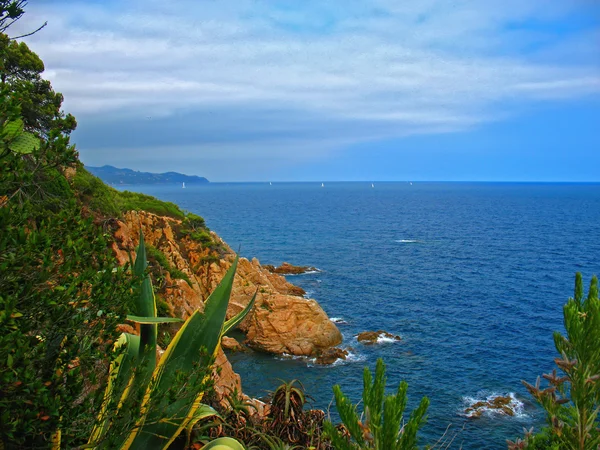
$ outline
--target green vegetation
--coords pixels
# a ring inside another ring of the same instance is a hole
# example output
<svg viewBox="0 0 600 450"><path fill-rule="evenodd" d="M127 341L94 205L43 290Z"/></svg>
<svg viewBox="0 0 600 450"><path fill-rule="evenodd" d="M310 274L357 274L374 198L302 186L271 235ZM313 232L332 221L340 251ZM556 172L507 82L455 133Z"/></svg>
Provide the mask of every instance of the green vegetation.
<svg viewBox="0 0 600 450"><path fill-rule="evenodd" d="M131 293L134 281L123 269L115 269L115 261L109 249L108 237L77 199L63 174L63 169L77 162L77 152L68 139L76 124L73 118L60 110L62 95L53 92L49 83L40 77L44 67L39 58L22 43L17 43L0 33L0 278L0 444L5 448L45 448L60 427L65 447L74 447L84 442L93 424L102 396L97 387L103 380L105 355L117 337L116 326L122 322L133 300ZM0 2L0 30L10 22L11 12L6 9L23 2ZM39 143L25 150L17 140L20 136Z"/></svg>
<svg viewBox="0 0 600 450"><path fill-rule="evenodd" d="M169 272L172 278L177 279L182 279L186 281L190 287L193 287L190 279L187 274L176 268L171 265L166 257L163 252L152 246L148 245L146 248L147 252L149 258L159 264L165 271Z"/></svg>
<svg viewBox="0 0 600 450"><path fill-rule="evenodd" d="M167 449L184 430L190 430L199 420L218 414L213 409L200 403L211 383L212 364L223 335L240 323L253 306L254 297L242 312L225 322L225 317L237 264L237 259L217 287L206 301L204 313L197 311L183 324L157 364L156 360L157 324L171 322L178 319L158 317L150 277L147 273L146 248L141 235L133 274L142 281L134 308L135 316L127 316L128 320L140 324L140 336L123 333L115 345L116 357L111 364L108 383L102 407L88 444L94 448L143 449Z"/></svg>
<svg viewBox="0 0 600 450"><path fill-rule="evenodd" d="M337 410L344 425L344 432L339 431L331 422L325 422L325 432L331 439L334 448L341 450L373 449L380 450L407 450L417 448L417 433L419 429L426 421L426 412L430 401L424 396L419 405L411 414L407 421L404 415L407 402L407 392L408 386L406 382L401 382L395 395L385 395L385 366L382 359L378 359L374 378L367 367L364 371L363 395L364 421L359 418L357 411L357 405L353 405L343 393L338 385L333 387Z"/></svg>
<svg viewBox="0 0 600 450"><path fill-rule="evenodd" d="M528 433L524 439L509 443L509 448L589 450L596 450L600 445L600 301L598 295L598 279L594 276L591 281L587 297L585 299L581 273L576 273L574 297L569 299L563 310L566 337L555 331L554 342L559 355L555 362L560 372L555 369L551 374L544 374L543 378L548 381L548 387L542 390L539 377L534 385L524 382L530 393L546 412L547 428L538 434Z"/></svg>
<svg viewBox="0 0 600 450"><path fill-rule="evenodd" d="M98 178L89 173L80 163L77 168L76 174L73 179L73 186L80 197L81 201L88 205L92 210L97 211L106 216L120 217L122 213L132 210L140 211L141 210L153 213L161 216L165 216L181 220L185 218L184 212L174 203L162 201L148 195L126 191L119 191L106 185Z"/></svg>

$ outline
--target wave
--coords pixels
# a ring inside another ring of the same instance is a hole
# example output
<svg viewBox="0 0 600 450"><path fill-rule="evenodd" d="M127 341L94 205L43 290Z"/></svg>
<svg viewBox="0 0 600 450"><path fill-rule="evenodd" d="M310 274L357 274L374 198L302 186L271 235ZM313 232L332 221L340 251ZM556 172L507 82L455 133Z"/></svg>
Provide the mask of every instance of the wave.
<svg viewBox="0 0 600 450"><path fill-rule="evenodd" d="M465 396L463 400L464 407L461 415L470 418L477 418L482 416L491 417L507 417L524 418L529 416L525 412L525 408L524 403L517 398L515 393L511 392L507 394L492 393L487 396L485 392L481 392L477 397Z"/></svg>
<svg viewBox="0 0 600 450"><path fill-rule="evenodd" d="M377 343L379 344L388 343L400 342L396 339L392 338L380 334L377 339Z"/></svg>
<svg viewBox="0 0 600 450"><path fill-rule="evenodd" d="M366 356L357 352L346 349L348 352L346 359L339 359L335 360L332 364L316 364L316 358L314 357L293 355L284 353L278 356L275 356L275 358L282 361L288 360L300 361L305 362L307 367L314 368L324 368L333 367L350 364L358 362L362 362L366 360Z"/></svg>
<svg viewBox="0 0 600 450"><path fill-rule="evenodd" d="M323 272L321 269L317 268L312 268L312 270L308 270L304 272L300 273L290 273L282 274L287 277L290 276L295 276L306 275L322 273Z"/></svg>
<svg viewBox="0 0 600 450"><path fill-rule="evenodd" d="M400 243L423 243L423 241L412 239L401 239L399 240L395 240L395 242Z"/></svg>
<svg viewBox="0 0 600 450"><path fill-rule="evenodd" d="M310 299L314 297L315 291L313 290L306 290L304 295L302 296L306 299Z"/></svg>
<svg viewBox="0 0 600 450"><path fill-rule="evenodd" d="M347 324L348 322L342 318L338 317L331 317L329 320L334 323L339 324Z"/></svg>

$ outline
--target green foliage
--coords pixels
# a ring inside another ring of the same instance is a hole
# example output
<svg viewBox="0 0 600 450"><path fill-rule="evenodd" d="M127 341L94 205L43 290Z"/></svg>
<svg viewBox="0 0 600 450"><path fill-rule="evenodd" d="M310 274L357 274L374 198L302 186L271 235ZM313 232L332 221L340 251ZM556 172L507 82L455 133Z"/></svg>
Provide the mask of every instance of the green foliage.
<svg viewBox="0 0 600 450"><path fill-rule="evenodd" d="M226 313L237 264L236 260L221 282L206 301L204 313L196 311L183 325L172 340L158 364L156 364L157 325L172 319L156 317L157 310L150 278L146 271L147 265L146 247L141 236L133 273L142 280L134 311L137 317L127 316L140 325L140 337L123 333L115 348L116 356L112 363L102 410L88 444L96 448L141 449L167 449L184 430L190 430L197 421L215 412L200 402L209 386L213 360L224 334L239 323L253 307L254 298L240 314L225 322Z"/></svg>
<svg viewBox="0 0 600 450"><path fill-rule="evenodd" d="M165 216L177 219L184 219L184 213L176 204L159 200L151 196L139 193L124 191L116 191L118 194L118 200L121 211L138 210L144 210L161 216Z"/></svg>
<svg viewBox="0 0 600 450"><path fill-rule="evenodd" d="M554 360L560 372L555 369L551 374L544 374L543 378L547 380L549 385L544 389L540 388L539 376L535 385L523 382L529 391L546 412L548 427L543 433L544 439L557 448L564 449L590 450L599 448L600 444L600 303L598 296L598 280L596 276L592 278L587 298L584 298L583 284L581 274L576 273L574 297L569 299L563 310L566 336L561 335L558 331L554 333L554 344L560 356ZM535 448L522 443L508 443L512 445L522 444L520 448Z"/></svg>
<svg viewBox="0 0 600 450"><path fill-rule="evenodd" d="M202 448L206 450L245 450L243 446L239 442L234 439L226 437L222 437L224 438L219 438L209 443Z"/></svg>
<svg viewBox="0 0 600 450"><path fill-rule="evenodd" d="M26 0L0 0L0 33L2 33L15 22L25 13L23 8L26 3Z"/></svg>
<svg viewBox="0 0 600 450"><path fill-rule="evenodd" d="M171 277L175 279L182 279L186 281L190 287L193 287L190 279L188 275L180 270L172 266L166 257L163 252L152 246L148 245L147 248L148 257L153 260L157 263L165 270L170 273Z"/></svg>
<svg viewBox="0 0 600 450"><path fill-rule="evenodd" d="M382 450L407 450L417 448L417 433L419 429L426 421L426 412L430 401L424 396L417 409L412 412L407 421L404 416L407 400L407 391L408 385L404 382L400 383L396 394L385 396L385 366L382 359L378 359L374 379L369 369L365 367L363 378L363 414L360 418L357 411L358 405L353 405L343 393L338 385L333 387L337 410L348 434L344 434L329 421L325 422L324 426L326 435L330 438L334 448L341 450L373 449Z"/></svg>
<svg viewBox="0 0 600 450"><path fill-rule="evenodd" d="M76 122L73 116L65 113L60 110L63 100L62 94L54 92L49 81L42 79L41 75L44 70L44 65L38 55L31 51L25 43L12 40L6 35L0 34L0 54L2 58L1 63L0 80L1 86L10 85L11 90L20 102L21 116L26 130L46 139L55 131L68 135L76 128Z"/></svg>
<svg viewBox="0 0 600 450"><path fill-rule="evenodd" d="M204 219L200 216L190 212L188 212L183 220L182 225L185 229L188 229L194 231L203 230L207 228Z"/></svg>
<svg viewBox="0 0 600 450"><path fill-rule="evenodd" d="M121 213L121 209L118 200L118 191L106 185L99 179L91 174L80 164L78 164L75 175L72 179L73 188L83 203L89 206L91 210L96 211L108 217L119 217Z"/></svg>
<svg viewBox="0 0 600 450"><path fill-rule="evenodd" d="M123 321L129 301L131 286L130 278L121 270L114 271L114 261L102 232L90 219L83 216L75 202L64 202L59 212L48 211L40 205L9 203L0 209L0 440L7 448L26 448L42 446L60 425L63 430L63 441L68 446L75 446L90 429L101 398L92 388L102 381L102 361L115 337L115 326Z"/></svg>
<svg viewBox="0 0 600 450"><path fill-rule="evenodd" d="M93 211L97 211L107 216L120 217L122 213L133 210L138 211L142 210L162 216L166 216L178 219L184 219L184 214L178 206L170 202L165 202L148 195L126 191L119 191L106 185L98 178L89 173L80 163L77 168L76 174L73 179L73 186L82 201L90 207Z"/></svg>

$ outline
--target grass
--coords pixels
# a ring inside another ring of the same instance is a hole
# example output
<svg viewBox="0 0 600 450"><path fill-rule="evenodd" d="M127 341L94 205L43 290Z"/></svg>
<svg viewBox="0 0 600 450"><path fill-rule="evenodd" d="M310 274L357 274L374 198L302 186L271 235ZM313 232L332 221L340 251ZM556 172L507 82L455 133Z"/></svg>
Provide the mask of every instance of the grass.
<svg viewBox="0 0 600 450"><path fill-rule="evenodd" d="M182 220L186 219L186 214L174 203L162 201L148 195L127 191L119 191L104 184L101 180L90 173L83 166L79 166L73 179L73 187L78 194L81 200L93 210L101 213L107 216L120 217L125 212L132 210L140 211L141 210L160 215Z"/></svg>

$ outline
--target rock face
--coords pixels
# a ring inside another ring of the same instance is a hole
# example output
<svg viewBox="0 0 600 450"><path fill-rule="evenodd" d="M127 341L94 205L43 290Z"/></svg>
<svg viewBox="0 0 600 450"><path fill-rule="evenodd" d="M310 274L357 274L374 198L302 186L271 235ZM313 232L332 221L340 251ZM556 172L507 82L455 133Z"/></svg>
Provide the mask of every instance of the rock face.
<svg viewBox="0 0 600 450"><path fill-rule="evenodd" d="M240 325L240 329L247 334L247 346L270 353L308 356L341 343L342 335L315 300L307 300L302 297L304 291L288 282L280 275L269 272L255 258L251 261L240 257L226 318L232 317L244 308L256 292L257 296L255 307ZM134 251L138 243L140 227L143 231L146 243L161 251L174 269L181 271L189 278L190 282L180 279L173 279L169 273L165 273L163 284L159 287L159 294L176 317L186 318L198 309L203 309L204 301L218 284L233 262L234 254L228 246L213 233L213 239L220 242L225 250L223 255L216 255L214 251L187 237L177 235L179 221L145 212L132 211L126 214L123 221L117 221L113 249L118 260L122 264L129 262L129 251L135 258Z"/></svg>
<svg viewBox="0 0 600 450"><path fill-rule="evenodd" d="M367 345L373 345L378 343L383 340L384 341L400 341L401 337L387 332L382 330L377 331L367 331L359 333L357 337L357 341Z"/></svg>
<svg viewBox="0 0 600 450"><path fill-rule="evenodd" d="M262 300L258 305L247 326L247 344L255 349L271 353L310 356L342 342L342 335L335 325L328 318L316 301L276 294Z"/></svg>
<svg viewBox="0 0 600 450"><path fill-rule="evenodd" d="M310 272L318 272L319 270L314 267L306 266L295 266L287 262L283 262L279 267L275 267L272 265L264 265L263 267L269 271L269 272L284 275L296 275L305 273Z"/></svg>

